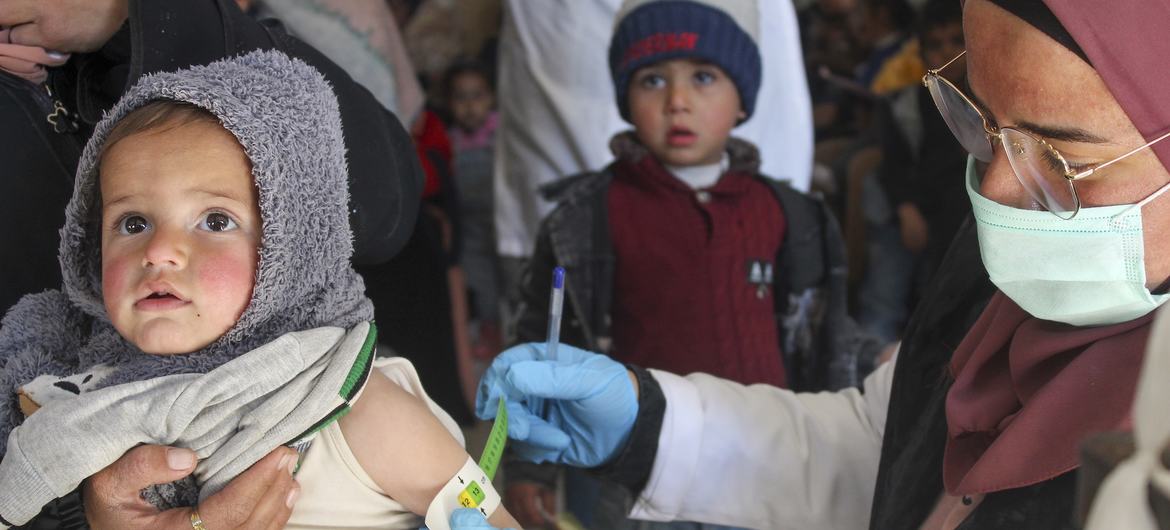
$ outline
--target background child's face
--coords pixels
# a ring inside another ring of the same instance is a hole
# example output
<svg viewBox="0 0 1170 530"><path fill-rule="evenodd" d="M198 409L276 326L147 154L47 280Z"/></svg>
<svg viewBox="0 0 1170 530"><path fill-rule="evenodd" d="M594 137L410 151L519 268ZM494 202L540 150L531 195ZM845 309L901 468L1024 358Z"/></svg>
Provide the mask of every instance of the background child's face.
<svg viewBox="0 0 1170 530"><path fill-rule="evenodd" d="M921 47L924 64L931 69L939 68L955 57L965 49L965 43L961 22L955 22L927 28L921 36ZM965 61L960 61L948 68L947 76L952 79L961 79L965 73Z"/></svg>
<svg viewBox="0 0 1170 530"><path fill-rule="evenodd" d="M731 131L740 119L745 117L736 86L722 69L712 64L688 59L675 59L661 62L639 69L632 74L628 94L630 115L638 139L664 164L675 166L690 166L718 163L721 158Z"/></svg>
<svg viewBox="0 0 1170 530"><path fill-rule="evenodd" d="M484 123L492 109L494 102L493 92L486 79L480 74L473 72L467 72L457 76L452 80L451 89L450 105L456 125L465 131L471 132L479 129Z"/></svg>
<svg viewBox="0 0 1170 530"><path fill-rule="evenodd" d="M107 312L118 333L147 353L164 355L195 352L216 340L233 326L251 299L262 229L250 161L234 137L217 123L195 122L159 131L147 131L129 136L110 147L100 163L100 182L102 202L102 289Z"/></svg>

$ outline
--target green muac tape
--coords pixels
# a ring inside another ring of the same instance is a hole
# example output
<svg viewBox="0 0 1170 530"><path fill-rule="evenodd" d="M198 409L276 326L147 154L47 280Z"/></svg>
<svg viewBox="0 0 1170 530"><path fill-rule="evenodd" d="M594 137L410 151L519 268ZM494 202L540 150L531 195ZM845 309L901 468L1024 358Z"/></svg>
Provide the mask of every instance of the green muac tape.
<svg viewBox="0 0 1170 530"><path fill-rule="evenodd" d="M485 472L489 479L494 479L499 463L502 458L507 439L508 427L508 417L504 398L500 397L498 404L497 414L482 454L478 462L479 467Z"/></svg>

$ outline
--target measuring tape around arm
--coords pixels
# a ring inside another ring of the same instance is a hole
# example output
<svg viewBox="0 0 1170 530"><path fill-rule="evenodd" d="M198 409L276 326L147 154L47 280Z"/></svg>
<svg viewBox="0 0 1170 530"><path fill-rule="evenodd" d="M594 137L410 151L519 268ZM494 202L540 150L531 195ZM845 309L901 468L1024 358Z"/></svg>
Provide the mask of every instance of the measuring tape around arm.
<svg viewBox="0 0 1170 530"><path fill-rule="evenodd" d="M508 420L504 397L500 397L498 404L497 414L478 465L469 457L466 463L446 484L428 507L425 522L429 530L450 530L449 524L450 516L457 508L477 508L487 519L500 505L501 499L491 482L497 471L506 444Z"/></svg>

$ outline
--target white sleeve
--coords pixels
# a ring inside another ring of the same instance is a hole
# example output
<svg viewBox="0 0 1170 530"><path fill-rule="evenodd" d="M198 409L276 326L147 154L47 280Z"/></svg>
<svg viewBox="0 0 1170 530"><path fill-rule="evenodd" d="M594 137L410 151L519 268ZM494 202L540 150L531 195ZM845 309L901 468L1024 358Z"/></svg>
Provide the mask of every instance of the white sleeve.
<svg viewBox="0 0 1170 530"><path fill-rule="evenodd" d="M631 517L658 521L685 520L763 529L854 529L867 527L879 460L893 371L894 360L881 366L864 381L864 394L855 388L832 393L796 393L764 385L746 386L700 373L684 377L652 370L662 389L667 402L656 460L647 485L631 511Z"/></svg>

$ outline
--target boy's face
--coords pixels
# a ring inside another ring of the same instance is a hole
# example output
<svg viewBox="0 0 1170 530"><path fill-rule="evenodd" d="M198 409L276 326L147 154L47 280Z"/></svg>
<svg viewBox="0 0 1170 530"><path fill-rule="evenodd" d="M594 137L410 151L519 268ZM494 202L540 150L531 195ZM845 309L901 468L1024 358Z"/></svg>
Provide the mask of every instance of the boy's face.
<svg viewBox="0 0 1170 530"><path fill-rule="evenodd" d="M736 86L722 69L709 63L688 59L672 59L647 66L633 72L628 91L629 110L637 138L664 164L674 166L692 166L718 163L722 157L730 132L740 119L745 118Z"/></svg>
<svg viewBox="0 0 1170 530"><path fill-rule="evenodd" d="M965 43L961 22L955 22L931 27L924 31L921 37L921 48L924 62L927 68L933 69L941 67L965 49ZM960 61L948 68L947 76L953 79L961 79L965 72L965 61Z"/></svg>
<svg viewBox="0 0 1170 530"><path fill-rule="evenodd" d="M491 88L483 77L477 73L468 72L457 76L452 80L450 105L456 125L465 131L470 132L477 130L483 125L494 104L494 100Z"/></svg>
<svg viewBox="0 0 1170 530"><path fill-rule="evenodd" d="M197 121L161 131L147 131L129 136L111 146L101 160L102 233L102 289L107 312L118 333L147 353L162 355L190 353L206 346L230 330L249 303L254 283L262 228L249 160L235 138L218 124Z"/></svg>

